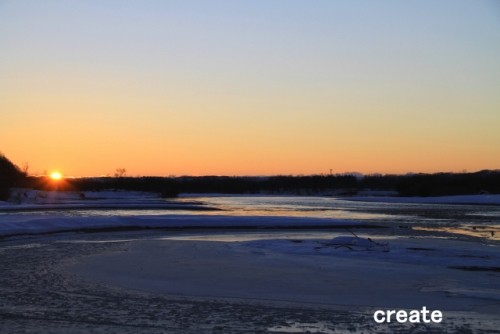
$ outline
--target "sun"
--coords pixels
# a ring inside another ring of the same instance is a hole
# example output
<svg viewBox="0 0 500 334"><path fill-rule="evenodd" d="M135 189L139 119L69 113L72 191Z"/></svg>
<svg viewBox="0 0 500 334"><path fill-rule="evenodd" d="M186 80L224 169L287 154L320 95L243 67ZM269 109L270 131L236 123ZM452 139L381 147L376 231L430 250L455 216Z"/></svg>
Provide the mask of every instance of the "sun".
<svg viewBox="0 0 500 334"><path fill-rule="evenodd" d="M60 172L56 171L55 171L50 174L50 178L53 180L61 180L62 178L62 174Z"/></svg>

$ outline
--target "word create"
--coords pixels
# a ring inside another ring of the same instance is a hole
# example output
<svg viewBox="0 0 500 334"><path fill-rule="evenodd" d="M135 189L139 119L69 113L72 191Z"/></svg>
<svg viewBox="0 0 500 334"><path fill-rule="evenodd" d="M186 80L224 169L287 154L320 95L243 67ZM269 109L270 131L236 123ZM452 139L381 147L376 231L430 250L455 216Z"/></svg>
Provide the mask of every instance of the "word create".
<svg viewBox="0 0 500 334"><path fill-rule="evenodd" d="M408 312L404 310L388 310L384 311L380 310L375 311L373 317L376 323L383 323L385 322L390 323L394 319L399 323L404 323L408 322L413 323L429 323L431 322L436 323L440 323L442 320L442 312L438 310L430 311L424 306L421 310L411 310Z"/></svg>

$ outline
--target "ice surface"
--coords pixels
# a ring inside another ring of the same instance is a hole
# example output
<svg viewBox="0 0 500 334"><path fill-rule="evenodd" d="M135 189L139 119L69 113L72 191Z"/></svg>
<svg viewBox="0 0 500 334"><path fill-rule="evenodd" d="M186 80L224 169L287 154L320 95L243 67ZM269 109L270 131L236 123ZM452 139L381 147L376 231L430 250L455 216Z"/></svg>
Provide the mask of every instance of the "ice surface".
<svg viewBox="0 0 500 334"><path fill-rule="evenodd" d="M356 196L343 198L343 199L355 201L374 202L399 203L415 203L438 204L469 204L500 205L500 194L483 194L481 195L465 195L447 196L425 197L403 197L381 196Z"/></svg>

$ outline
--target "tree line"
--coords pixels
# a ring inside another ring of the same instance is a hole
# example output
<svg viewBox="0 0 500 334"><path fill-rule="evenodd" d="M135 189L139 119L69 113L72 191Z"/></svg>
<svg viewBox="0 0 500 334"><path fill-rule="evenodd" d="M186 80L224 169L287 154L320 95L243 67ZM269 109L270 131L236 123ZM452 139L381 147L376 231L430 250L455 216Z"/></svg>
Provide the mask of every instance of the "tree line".
<svg viewBox="0 0 500 334"><path fill-rule="evenodd" d="M181 193L257 194L322 195L335 195L346 196L355 195L364 190L390 191L400 196L434 196L476 194L500 194L500 171L492 171L487 170L473 173L446 173L403 175L367 175L361 177L357 175L324 175L252 177L238 176L213 176L153 177L107 177L70 179L65 181L65 185L58 190L97 191L114 189L123 190L156 192L165 197L174 197ZM26 177L26 183L28 187L39 189L47 188L47 182L41 177Z"/></svg>
<svg viewBox="0 0 500 334"><path fill-rule="evenodd" d="M339 195L344 196L355 195L366 189L384 191L391 191L401 196L432 196L478 194L500 194L500 170L487 170L471 173L445 173L394 175L381 175L333 174L297 176L283 175L262 177L238 176L215 176L147 177L130 177L122 176L66 179L56 184L45 177L29 176L0 153L0 200L6 200L9 195L9 189L13 187L20 187L44 190L79 191L126 190L155 192L164 197L174 197L181 193L257 194L323 195Z"/></svg>

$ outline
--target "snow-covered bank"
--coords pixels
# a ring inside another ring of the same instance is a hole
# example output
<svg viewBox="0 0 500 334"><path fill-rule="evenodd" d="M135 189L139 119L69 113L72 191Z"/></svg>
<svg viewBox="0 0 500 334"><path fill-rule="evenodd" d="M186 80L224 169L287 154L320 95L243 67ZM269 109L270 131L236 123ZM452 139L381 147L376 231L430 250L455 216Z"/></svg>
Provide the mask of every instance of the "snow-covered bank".
<svg viewBox="0 0 500 334"><path fill-rule="evenodd" d="M276 232L273 239L260 236L253 240L248 240L249 234L242 235L248 241L230 242L210 241L205 233L201 240L178 239L174 236L167 236L162 240L137 240L128 242L127 251L98 257L88 257L69 270L90 279L135 290L145 291L156 294L214 298L233 298L245 300L259 300L346 306L356 310L363 307L419 308L423 305L442 310L448 317L452 311L479 311L492 315L500 310L500 287L497 273L485 271L472 272L449 267L461 262L477 266L489 266L499 261L498 250L482 244L442 239L415 239L405 238L376 240L392 245L391 251L357 251L328 245L327 239L304 239L298 234Z"/></svg>
<svg viewBox="0 0 500 334"><path fill-rule="evenodd" d="M20 188L16 188L11 191L10 202L17 204L69 204L93 202L106 203L148 203L155 202L160 203L163 201L158 194L154 193L134 191L48 191Z"/></svg>
<svg viewBox="0 0 500 334"><path fill-rule="evenodd" d="M363 196L341 197L340 199L352 201L374 202L391 203L405 203L412 204L410 203L423 204L460 204L465 205L469 204L474 205L500 205L500 194L491 194L485 195L463 195L449 196L427 197L403 197L381 196Z"/></svg>
<svg viewBox="0 0 500 334"><path fill-rule="evenodd" d="M14 214L0 216L0 236L4 236L24 234L36 234L56 232L97 229L130 228L261 228L332 227L362 227L362 223L348 220L294 217L254 216L195 215L153 215L135 216L87 217L48 215L39 215L35 216L18 214Z"/></svg>
<svg viewBox="0 0 500 334"><path fill-rule="evenodd" d="M179 201L172 199L167 200L160 197L155 193L129 191L71 192L45 191L26 189L15 189L12 194L10 202L0 202L0 213L21 212L37 212L73 210L174 210L204 211L209 210L217 210L216 208L207 206L197 201ZM0 222L4 219L0 215Z"/></svg>
<svg viewBox="0 0 500 334"><path fill-rule="evenodd" d="M49 211L72 210L114 210L118 209L137 210L162 209L165 210L182 210L203 211L218 210L214 208L196 204L167 202L158 203L101 203L86 203L64 204L37 204L33 205L27 204L13 205L5 204L0 207L0 212L15 212L38 211Z"/></svg>

